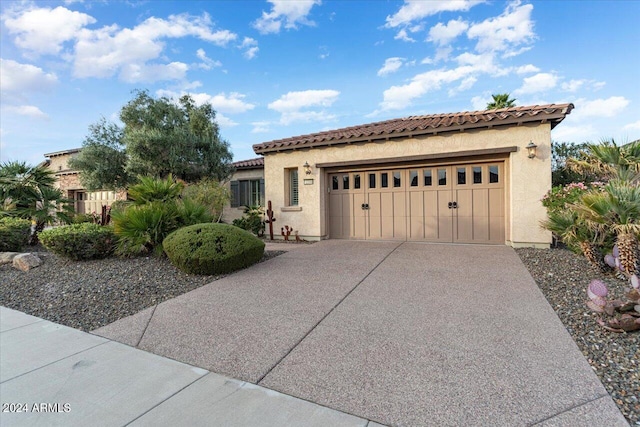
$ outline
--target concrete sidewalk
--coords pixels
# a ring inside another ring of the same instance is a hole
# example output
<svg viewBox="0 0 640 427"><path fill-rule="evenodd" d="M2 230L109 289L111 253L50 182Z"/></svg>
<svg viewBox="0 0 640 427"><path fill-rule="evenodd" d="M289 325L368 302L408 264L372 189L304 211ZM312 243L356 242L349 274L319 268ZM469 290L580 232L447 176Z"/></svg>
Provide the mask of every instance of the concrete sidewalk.
<svg viewBox="0 0 640 427"><path fill-rule="evenodd" d="M219 375L208 371L31 316L0 306L0 393L3 409L0 413L0 426L122 426L126 425L155 426L290 426L294 425L317 426L373 427L379 424L251 384Z"/></svg>

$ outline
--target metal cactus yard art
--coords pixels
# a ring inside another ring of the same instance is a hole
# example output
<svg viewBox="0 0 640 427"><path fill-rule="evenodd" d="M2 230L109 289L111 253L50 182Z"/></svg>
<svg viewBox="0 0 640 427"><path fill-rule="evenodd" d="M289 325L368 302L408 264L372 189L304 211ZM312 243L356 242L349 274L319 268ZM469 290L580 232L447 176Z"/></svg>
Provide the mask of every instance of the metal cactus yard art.
<svg viewBox="0 0 640 427"><path fill-rule="evenodd" d="M601 280L593 280L589 285L587 291L589 299L587 306L593 311L607 317L601 317L597 319L598 323L606 329L615 332L630 332L640 330L640 281L637 275L628 273L620 262L618 249L614 247L613 253L606 256L605 261L608 265L614 268L628 278L631 286L624 295L625 299L620 299L608 300L607 297L609 292L607 287Z"/></svg>

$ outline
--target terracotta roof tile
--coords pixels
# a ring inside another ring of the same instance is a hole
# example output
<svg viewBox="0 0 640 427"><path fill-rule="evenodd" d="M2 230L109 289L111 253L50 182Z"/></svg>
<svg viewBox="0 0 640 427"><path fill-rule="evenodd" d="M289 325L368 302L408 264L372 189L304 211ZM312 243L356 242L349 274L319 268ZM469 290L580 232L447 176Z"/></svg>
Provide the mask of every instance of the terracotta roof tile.
<svg viewBox="0 0 640 427"><path fill-rule="evenodd" d="M251 159L239 161L232 163L232 166L236 169L253 169L264 168L264 160L263 156L258 158Z"/></svg>
<svg viewBox="0 0 640 427"><path fill-rule="evenodd" d="M421 135L481 128L489 128L495 126L520 124L528 122L550 122L552 128L562 121L574 108L574 104L551 104L547 105L523 106L502 109L414 116L366 124L277 140L254 145L253 149L258 154L302 148L342 144Z"/></svg>

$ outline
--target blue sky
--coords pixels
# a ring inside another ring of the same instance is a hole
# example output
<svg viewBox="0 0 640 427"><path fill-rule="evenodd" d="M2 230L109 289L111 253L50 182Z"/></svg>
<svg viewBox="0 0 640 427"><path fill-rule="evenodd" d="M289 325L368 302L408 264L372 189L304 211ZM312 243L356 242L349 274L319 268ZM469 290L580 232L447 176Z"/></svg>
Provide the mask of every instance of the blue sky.
<svg viewBox="0 0 640 427"><path fill-rule="evenodd" d="M612 137L622 142L640 139L640 86L638 82L640 1L482 1L478 0L426 1L343 1L321 0L289 1L4 1L0 5L0 99L0 160L42 161L44 153L80 147L90 125L102 116L117 122L118 110L131 98L133 89L148 89L153 95L173 97L189 92L197 102L210 102L217 111L222 136L229 141L236 160L255 157L251 145L270 140L411 115L442 113L483 109L493 93L510 92L518 105L573 102L577 109L551 133L554 140L572 142L596 141Z"/></svg>

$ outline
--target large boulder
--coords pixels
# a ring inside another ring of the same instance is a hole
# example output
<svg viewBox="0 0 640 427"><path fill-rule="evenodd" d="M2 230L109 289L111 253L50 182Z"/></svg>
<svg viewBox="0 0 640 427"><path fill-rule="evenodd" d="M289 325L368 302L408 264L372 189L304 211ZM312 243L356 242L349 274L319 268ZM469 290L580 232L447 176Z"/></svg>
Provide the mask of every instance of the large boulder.
<svg viewBox="0 0 640 427"><path fill-rule="evenodd" d="M25 272L31 270L29 269L35 268L41 265L42 261L37 255L30 253L21 253L23 254L16 255L13 259L13 267Z"/></svg>
<svg viewBox="0 0 640 427"><path fill-rule="evenodd" d="M0 265L9 264L7 263L12 263L14 257L18 255L20 253L18 252L0 252Z"/></svg>

